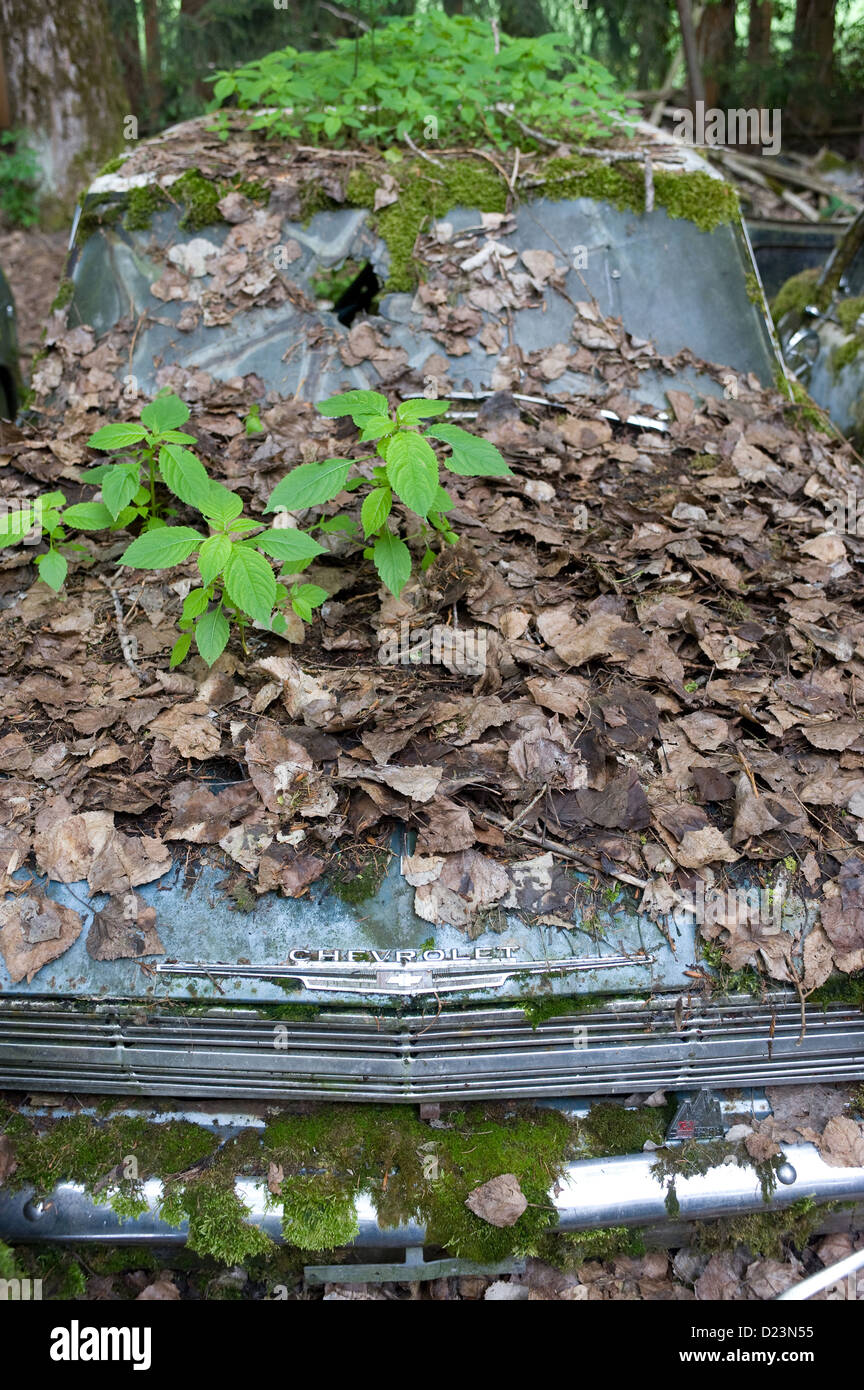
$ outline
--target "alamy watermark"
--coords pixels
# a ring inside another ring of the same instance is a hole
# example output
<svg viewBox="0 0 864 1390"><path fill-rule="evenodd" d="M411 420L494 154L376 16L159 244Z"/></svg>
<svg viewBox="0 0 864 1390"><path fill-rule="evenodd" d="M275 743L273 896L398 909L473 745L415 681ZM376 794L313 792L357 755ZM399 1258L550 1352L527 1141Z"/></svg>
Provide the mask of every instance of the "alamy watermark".
<svg viewBox="0 0 864 1390"><path fill-rule="evenodd" d="M695 102L695 110L679 108L673 112L673 135L696 147L721 146L761 146L762 155L777 156L781 145L781 110L777 108L737 108L724 111L718 108L706 108L705 101Z"/></svg>
<svg viewBox="0 0 864 1390"><path fill-rule="evenodd" d="M418 666L441 665L459 674L468 675L482 675L486 668L487 656L487 633L486 629L458 628L438 623L430 627L412 628L406 618L397 628L379 630L378 661L385 666Z"/></svg>

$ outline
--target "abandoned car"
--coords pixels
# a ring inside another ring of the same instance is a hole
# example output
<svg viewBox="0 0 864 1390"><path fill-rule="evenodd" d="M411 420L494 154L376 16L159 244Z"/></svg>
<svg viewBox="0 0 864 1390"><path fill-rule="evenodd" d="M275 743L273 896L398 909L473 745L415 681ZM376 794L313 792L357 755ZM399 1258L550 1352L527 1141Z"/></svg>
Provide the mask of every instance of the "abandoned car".
<svg viewBox="0 0 864 1390"><path fill-rule="evenodd" d="M471 154L389 162L363 154L309 153L254 139L238 116L224 141L198 120L143 144L95 181L81 205L66 280L33 379L35 401L4 453L17 491L61 490L68 503L98 497L81 470L101 460L86 442L106 421L133 420L159 390L187 403L197 453L258 513L289 469L355 450L348 422L313 406L348 390L450 402L444 421L490 441L511 466L507 476L450 475L455 544L396 594L381 587L355 536L352 492L284 517L290 530L323 520L326 549L304 573L327 596L310 624L291 613L281 634L257 622L209 669L198 656L168 671L191 569L100 579L96 541L87 534L59 605L22 551L5 550L4 589L9 651L20 664L4 676L4 853L14 887L0 932L0 1087L148 1097L429 1101L632 1092L850 1079L862 1075L864 732L856 711L864 658L864 618L853 570L862 542L828 531L831 500L860 488L848 450L818 432L793 399L732 189L696 156L654 130L638 132L624 157L533 155L509 172Z"/></svg>

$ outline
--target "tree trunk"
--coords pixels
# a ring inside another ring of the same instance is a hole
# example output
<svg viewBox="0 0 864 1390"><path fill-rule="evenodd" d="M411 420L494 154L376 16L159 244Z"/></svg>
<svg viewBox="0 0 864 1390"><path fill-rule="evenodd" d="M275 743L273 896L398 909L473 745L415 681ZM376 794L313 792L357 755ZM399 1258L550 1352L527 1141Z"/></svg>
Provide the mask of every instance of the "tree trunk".
<svg viewBox="0 0 864 1390"><path fill-rule="evenodd" d="M699 28L698 39L704 77L706 108L714 108L725 105L723 98L730 70L735 58L735 16L736 0L720 0L705 6Z"/></svg>
<svg viewBox="0 0 864 1390"><path fill-rule="evenodd" d="M159 28L159 0L144 0L144 18L149 126L152 131L158 129L159 118L163 97L161 62L161 38Z"/></svg>
<svg viewBox="0 0 864 1390"><path fill-rule="evenodd" d="M141 124L145 120L147 108L144 72L139 35L137 10L135 0L109 0L109 17L118 52L125 88L129 99L128 112L136 116Z"/></svg>
<svg viewBox="0 0 864 1390"><path fill-rule="evenodd" d="M796 56L801 60L808 61L810 77L819 90L827 90L831 84L833 72L836 0L797 0L794 31L794 45Z"/></svg>
<svg viewBox="0 0 864 1390"><path fill-rule="evenodd" d="M754 102L760 106L765 104L766 79L771 60L771 30L773 14L773 0L749 0L748 48L747 53L750 70L748 81Z"/></svg>
<svg viewBox="0 0 864 1390"><path fill-rule="evenodd" d="M116 54L112 45L104 0L75 0L74 4L58 5L52 0L0 0L0 41L5 57L12 126L26 129L42 171L41 205L44 225L60 225L70 214L77 194L97 167L124 145L123 116L129 112Z"/></svg>

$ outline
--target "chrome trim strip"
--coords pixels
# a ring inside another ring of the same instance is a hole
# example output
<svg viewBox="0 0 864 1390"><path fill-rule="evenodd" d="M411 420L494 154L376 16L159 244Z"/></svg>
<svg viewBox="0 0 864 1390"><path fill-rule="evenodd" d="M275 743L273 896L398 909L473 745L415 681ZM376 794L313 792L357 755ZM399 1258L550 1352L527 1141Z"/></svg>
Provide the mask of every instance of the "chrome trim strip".
<svg viewBox="0 0 864 1390"><path fill-rule="evenodd" d="M653 964L655 956L641 951L632 955L621 954L592 957L569 957L543 961L467 961L463 960L394 962L306 962L295 964L234 965L221 963L160 962L154 967L157 973L174 976L294 979L308 990L368 995L419 996L449 992L499 988L516 975L546 976Z"/></svg>

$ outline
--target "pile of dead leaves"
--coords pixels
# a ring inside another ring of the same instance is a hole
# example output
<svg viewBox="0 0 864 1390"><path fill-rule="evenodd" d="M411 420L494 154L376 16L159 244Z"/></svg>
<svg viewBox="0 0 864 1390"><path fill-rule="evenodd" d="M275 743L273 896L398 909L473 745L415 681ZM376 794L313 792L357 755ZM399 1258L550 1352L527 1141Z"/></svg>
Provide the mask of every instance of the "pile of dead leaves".
<svg viewBox="0 0 864 1390"><path fill-rule="evenodd" d="M658 911L673 905L664 892L715 883L732 864L794 865L795 878L825 899L809 977L864 966L864 732L857 709L864 648L857 535L832 533L827 524L833 499L859 491L858 472L844 449L786 422L782 400L742 383L738 398L684 407L665 432L616 423L572 400L532 406L503 391L482 402L472 427L497 443L514 469L512 479L456 479L453 520L463 542L397 600L378 587L348 541L333 538L332 555L308 574L332 595L314 626L292 626L286 639L253 632L248 654L233 646L210 673L194 660L180 673L167 674L167 656L192 570L134 576L111 565L122 543L96 544L59 599L35 580L31 550L5 551L2 563L2 863L8 874L30 862L50 878L111 894L124 928L152 949L151 926L138 920L134 889L166 872L172 843L217 847L262 890L300 894L327 869L335 849L367 839L395 819L420 831L415 854L405 865L422 918L469 927L477 913L498 903L563 923L572 916L574 886L554 855L559 846L587 871L641 882ZM294 403L263 408L264 443L235 431L233 451L214 448L214 420L236 420L238 389L213 383L208 402L192 409L201 450L233 485L259 499L292 461L342 452L341 427ZM86 451L45 434L7 429L2 476L11 492L72 483ZM12 905L0 941L30 972L69 943L70 924L26 922ZM775 977L789 979L788 947L758 920L735 928L726 952L733 968L761 959ZM408 633L408 664L382 665L381 647ZM428 664L433 630L446 633L439 665ZM120 635L135 639L137 658L123 661ZM122 600L122 635L108 581ZM474 665L462 670L468 633Z"/></svg>
<svg viewBox="0 0 864 1390"><path fill-rule="evenodd" d="M858 710L864 659L860 570L864 541L856 532L862 473L849 448L814 430L797 407L748 378L698 364L726 386L700 408L675 386L675 371L692 358L664 359L585 303L574 306L573 342L527 355L490 331L486 316L538 304L539 290L561 272L550 252L523 252L519 268L509 263L506 214L489 214L465 241L438 223L420 247L430 269L415 306L451 357L476 332L494 359L494 395L460 402L451 414L505 453L512 478L455 478L452 523L463 540L397 599L380 588L354 541L333 532L328 554L305 574L331 595L310 627L293 617L283 638L253 630L245 652L233 642L212 672L195 659L170 675L166 663L193 568L135 575L114 564L128 540L91 534L60 598L36 580L32 547L0 552L1 867L9 877L23 867L110 897L87 942L95 957L159 951L155 925L135 889L163 875L173 855L215 854L258 890L301 896L334 865L385 844L394 821L419 831L415 853L402 863L421 918L475 933L486 912L499 906L565 929L573 919L576 885L566 866L637 889L643 908L659 918L697 890L719 902L729 874L820 901L821 922L803 945L760 910L726 919L720 905L706 924L732 969L752 964L809 992L835 971L864 968L864 730ZM0 493L20 499L59 486L72 502L93 494L79 479L92 457L85 440L105 419L126 417L120 380L136 327L123 321L103 335L56 320L49 333L38 425L0 426ZM269 393L254 376L219 382L202 370L165 365L158 379L190 403L198 453L256 512L291 465L353 452L351 426ZM0 947L16 980L57 956L81 930L81 918L36 896L1 908ZM672 414L665 424L648 408L628 424L626 398L647 365L667 373ZM369 353L364 360L402 395L423 390L422 375ZM549 388L565 367L594 376L600 397L593 401ZM456 319L446 292L455 268L471 278ZM264 238L262 216L231 205L224 214ZM374 325L361 322L341 341L356 358ZM243 417L257 400L263 432L247 435ZM170 296L173 275L192 274L176 261L157 284ZM332 513L357 510L353 493L334 500ZM454 364L441 353L441 385ZM249 282L240 296L272 292ZM838 506L854 524L837 530Z"/></svg>

